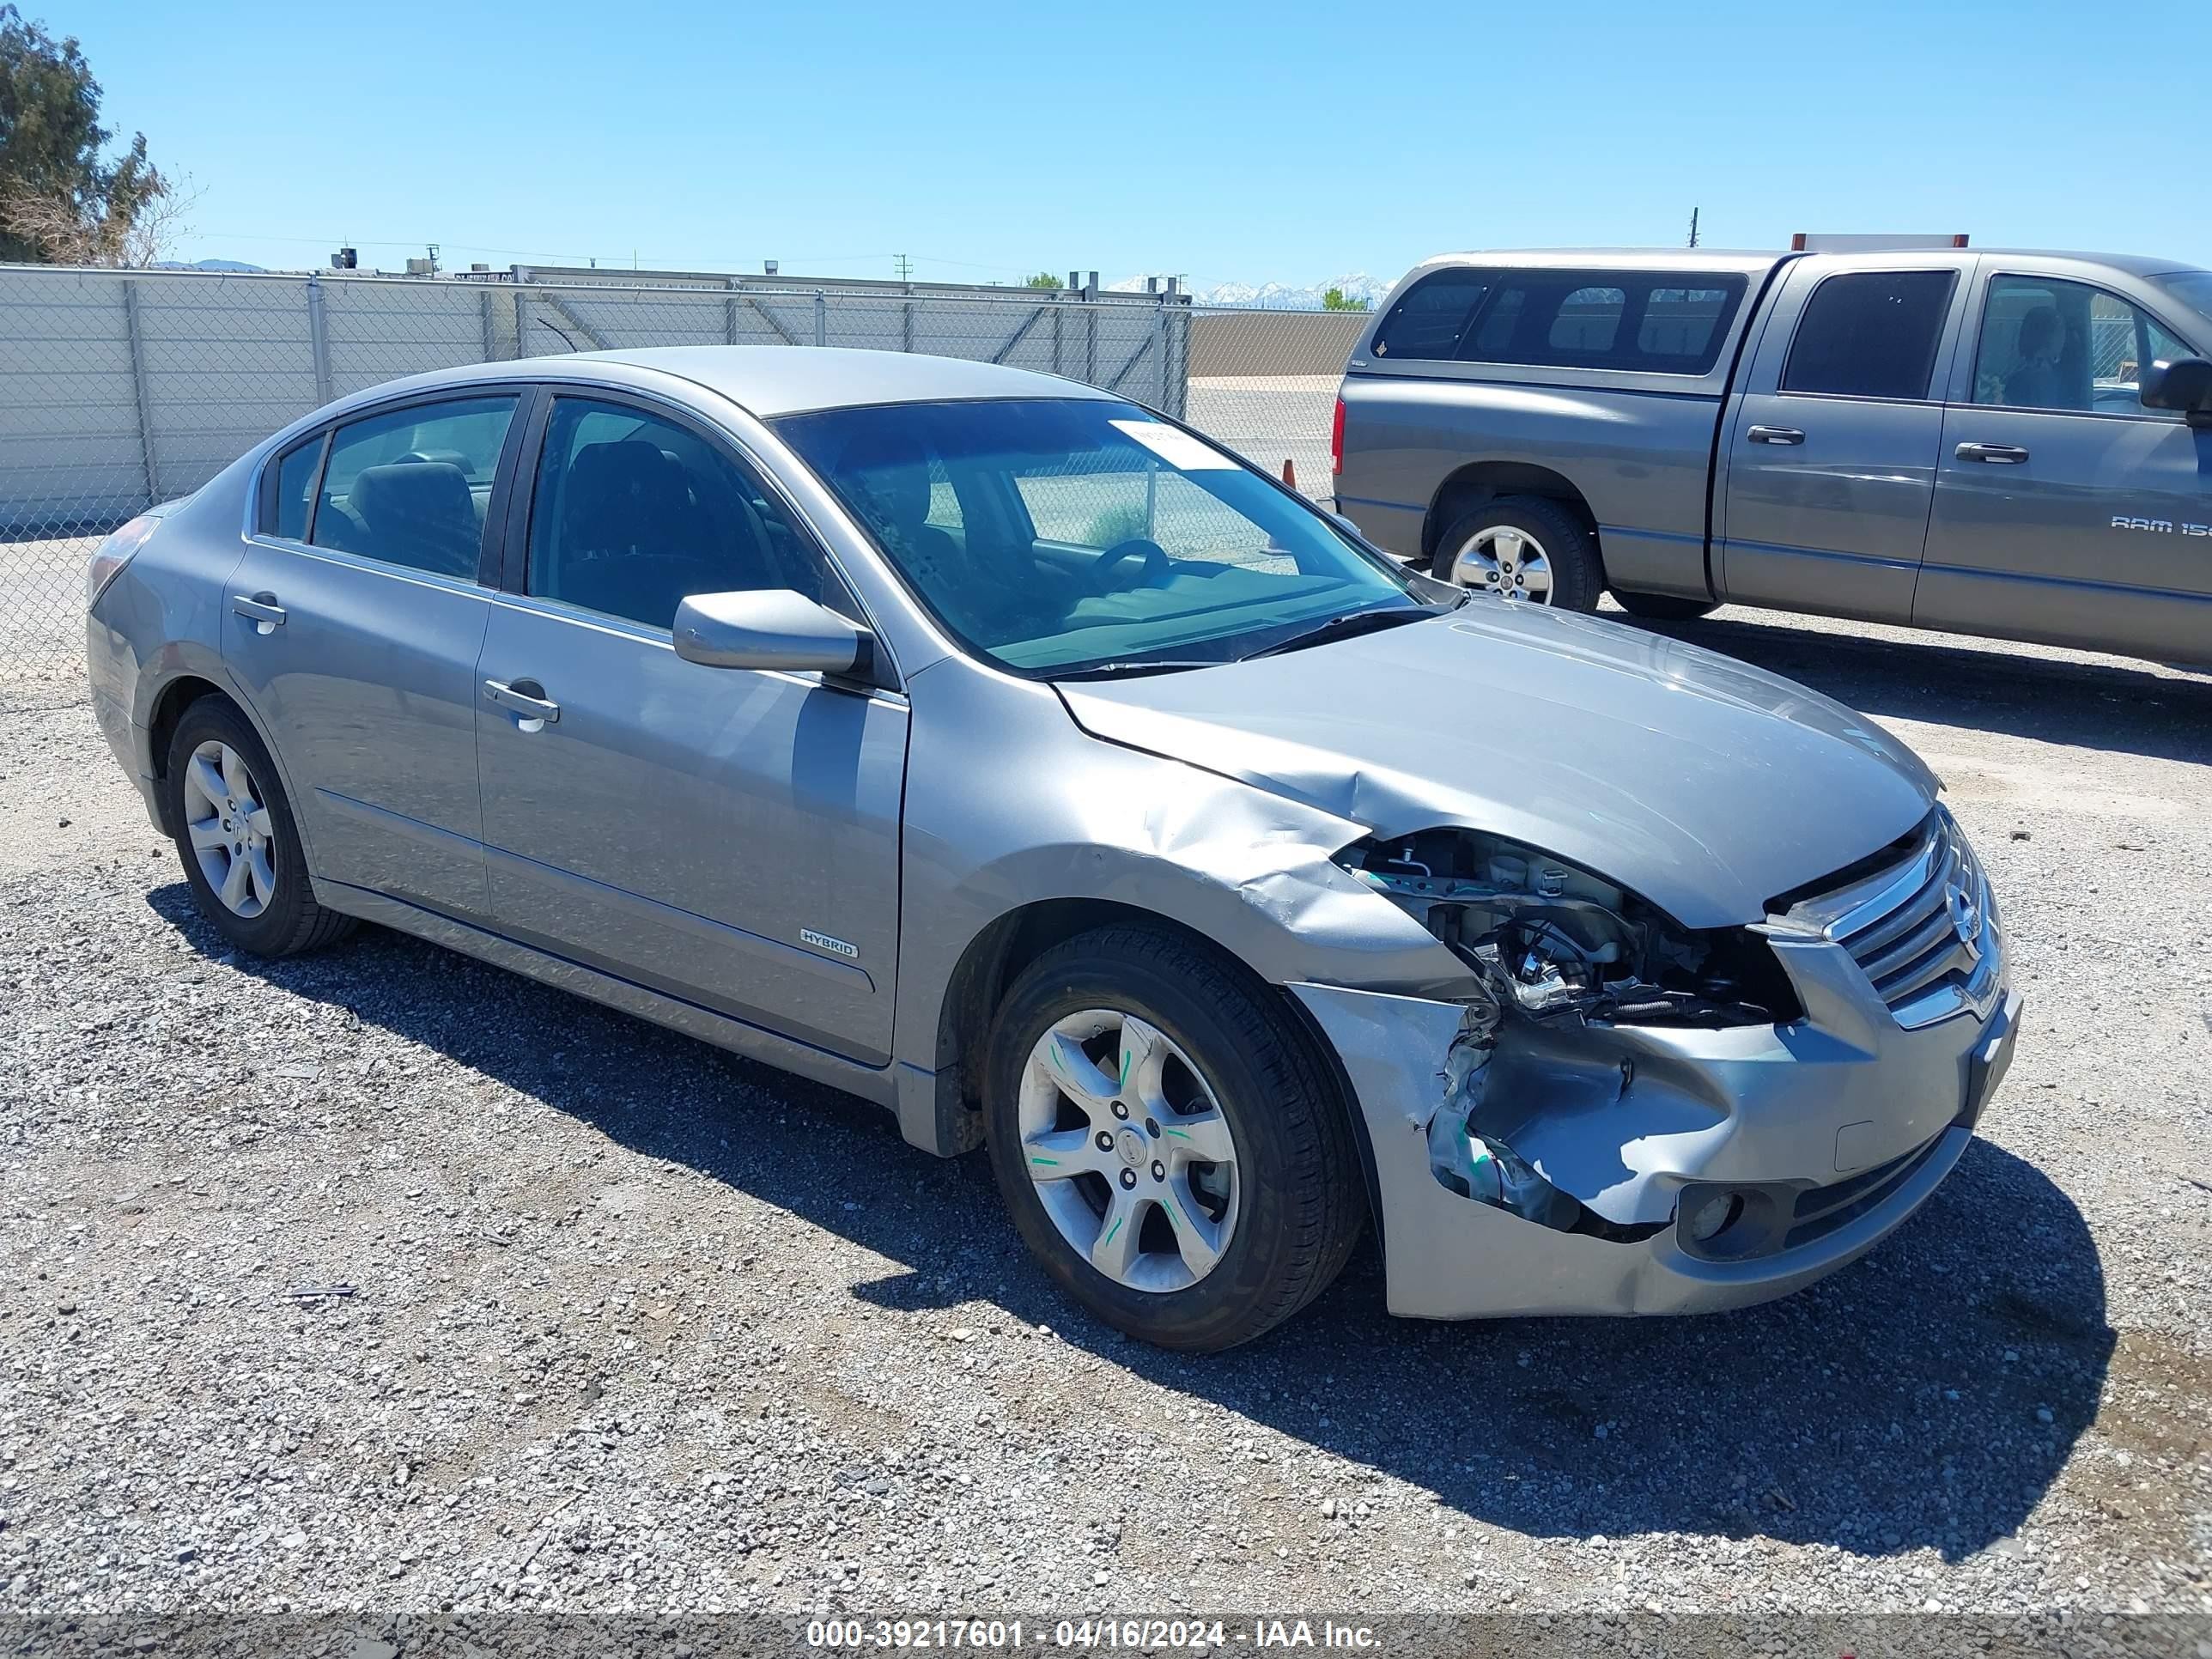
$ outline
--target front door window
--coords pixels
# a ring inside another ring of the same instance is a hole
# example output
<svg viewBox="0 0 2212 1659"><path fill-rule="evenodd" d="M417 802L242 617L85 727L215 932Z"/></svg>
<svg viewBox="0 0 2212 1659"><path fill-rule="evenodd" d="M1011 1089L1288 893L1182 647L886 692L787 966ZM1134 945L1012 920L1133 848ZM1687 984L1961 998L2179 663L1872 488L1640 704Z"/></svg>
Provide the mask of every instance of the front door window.
<svg viewBox="0 0 2212 1659"><path fill-rule="evenodd" d="M855 614L850 600L769 491L715 445L689 427L628 404L566 397L556 399L531 513L526 592L658 629L668 629L683 599L699 593L792 588L847 614Z"/></svg>
<svg viewBox="0 0 2212 1659"><path fill-rule="evenodd" d="M2145 363L2188 356L2186 349L2134 305L2087 284L2043 276L1998 276L1990 284L1978 346L1972 398L1975 404L2045 410L2138 416L2165 412L2143 409L2139 398L2139 372Z"/></svg>

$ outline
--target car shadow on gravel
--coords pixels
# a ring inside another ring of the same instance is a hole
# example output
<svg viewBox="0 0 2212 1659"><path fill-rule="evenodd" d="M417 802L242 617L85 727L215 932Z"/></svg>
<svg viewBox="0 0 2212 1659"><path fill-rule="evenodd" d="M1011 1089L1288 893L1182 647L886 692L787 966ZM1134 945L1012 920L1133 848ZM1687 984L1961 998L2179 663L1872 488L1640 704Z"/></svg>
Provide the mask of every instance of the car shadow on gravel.
<svg viewBox="0 0 2212 1659"><path fill-rule="evenodd" d="M2183 668L2184 679L2123 662L2081 661L2034 655L1996 643L1984 648L1919 639L1907 643L1722 615L1685 623L1635 622L1644 630L1716 651L1798 681L1855 708L1928 723L1956 726L2045 741L2198 763L2212 763L2212 680L2200 669Z"/></svg>
<svg viewBox="0 0 2212 1659"><path fill-rule="evenodd" d="M1387 1315L1379 1255L1370 1239L1333 1290L1287 1325L1246 1348L1208 1357L1169 1353L1121 1338L1066 1302L1018 1244L981 1157L941 1161L903 1145L887 1112L437 948L374 929L331 951L273 963L229 955L177 883L148 901L205 955L290 994L333 1005L593 1127L644 1159L674 1160L901 1265L851 1294L913 1321L916 1341L990 1304L1159 1387L1430 1492L1447 1510L1535 1536L1663 1533L1778 1538L1877 1556L1929 1547L1952 1559L1999 1544L2022 1524L2095 1416L2112 1346L2098 1253L2077 1208L2040 1170L1978 1141L1924 1211L1866 1260L1793 1298L1731 1315L1650 1321L1545 1319L1436 1326ZM1244 1470L1256 1486L1318 1504L1310 1479L1255 1459ZM1352 1480L1329 1493L1346 1510L1384 1495ZM1065 1432L1064 1401L1023 1420L1033 1432ZM1080 1373L1036 1386L1096 1392L1096 1377ZM1224 1443L1242 1430L1233 1419L1213 1429Z"/></svg>

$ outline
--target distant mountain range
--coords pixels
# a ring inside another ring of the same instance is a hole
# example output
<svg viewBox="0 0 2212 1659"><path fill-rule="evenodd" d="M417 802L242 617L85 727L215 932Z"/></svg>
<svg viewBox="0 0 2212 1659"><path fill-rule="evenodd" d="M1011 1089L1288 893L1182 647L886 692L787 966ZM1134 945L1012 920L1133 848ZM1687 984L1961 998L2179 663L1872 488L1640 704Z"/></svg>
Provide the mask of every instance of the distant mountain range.
<svg viewBox="0 0 2212 1659"><path fill-rule="evenodd" d="M1395 279L1376 278L1364 272L1352 272L1308 285L1294 285L1272 281L1257 285L1237 282L1192 286L1193 299L1200 305L1264 309L1322 309L1323 295L1331 288L1340 289L1348 300L1366 300L1370 307L1379 303L1395 284ZM1142 292L1150 273L1144 273L1106 285L1109 292Z"/></svg>
<svg viewBox="0 0 2212 1659"><path fill-rule="evenodd" d="M153 268L163 270L188 270L224 272L256 273L264 271L265 268L252 264L224 258L206 258L191 262L164 261L157 262Z"/></svg>

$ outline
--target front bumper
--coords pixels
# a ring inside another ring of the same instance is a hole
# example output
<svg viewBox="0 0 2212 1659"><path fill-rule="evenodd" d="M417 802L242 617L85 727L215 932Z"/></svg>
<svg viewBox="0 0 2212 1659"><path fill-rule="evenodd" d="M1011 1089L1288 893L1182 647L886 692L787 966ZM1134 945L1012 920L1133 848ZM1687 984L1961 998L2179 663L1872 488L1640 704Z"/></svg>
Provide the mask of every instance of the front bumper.
<svg viewBox="0 0 2212 1659"><path fill-rule="evenodd" d="M1426 1127L1445 1098L1447 1058L1466 1012L1460 1005L1310 984L1290 987L1338 1053L1364 1121L1372 1158L1391 1311L1419 1317L1703 1312L1747 1305L1787 1294L1855 1260L1910 1217L1957 1164L2008 1063L2018 1028L2021 997L2003 984L1985 1017L1970 1012L1914 1031L1899 1027L1846 952L1819 941L1789 948L1788 966L1806 997L1808 1018L1789 1026L1699 1030L1595 1025L1531 1034L1495 1060L1489 1095L1512 1119L1505 1137L1549 1182L1615 1228L1616 1237L1565 1231L1451 1190L1431 1171ZM1675 1212L1685 1187L1704 1182L1798 1192L1812 1214L1856 1177L1870 1197L1828 1206L1825 1221L1790 1232L1791 1243L1746 1260L1711 1260L1686 1248Z"/></svg>

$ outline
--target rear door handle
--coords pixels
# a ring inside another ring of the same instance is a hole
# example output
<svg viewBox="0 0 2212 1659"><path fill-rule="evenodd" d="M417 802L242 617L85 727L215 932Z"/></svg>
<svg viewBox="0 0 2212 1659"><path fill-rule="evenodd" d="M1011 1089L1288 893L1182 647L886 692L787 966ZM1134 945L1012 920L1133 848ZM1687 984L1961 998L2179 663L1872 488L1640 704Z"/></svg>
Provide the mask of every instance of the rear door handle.
<svg viewBox="0 0 2212 1659"><path fill-rule="evenodd" d="M256 625L255 633L266 635L284 624L287 619L286 611L276 603L276 595L265 591L252 596L238 595L233 598L233 609L237 615L252 620Z"/></svg>
<svg viewBox="0 0 2212 1659"><path fill-rule="evenodd" d="M1765 425L1752 425L1747 431L1747 439L1754 443L1778 446L1796 446L1804 443L1805 434L1802 429Z"/></svg>
<svg viewBox="0 0 2212 1659"><path fill-rule="evenodd" d="M483 692L488 701L520 716L526 730L538 729L534 723L558 723L559 704L543 696L543 688L533 680L523 679L509 684L489 679L483 683Z"/></svg>
<svg viewBox="0 0 2212 1659"><path fill-rule="evenodd" d="M2014 465L2025 462L2030 459L2030 452L2026 448L2010 445L1972 442L1961 442L1956 447L1955 454L1958 460L2005 465Z"/></svg>

